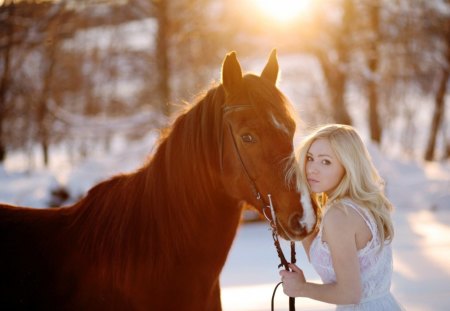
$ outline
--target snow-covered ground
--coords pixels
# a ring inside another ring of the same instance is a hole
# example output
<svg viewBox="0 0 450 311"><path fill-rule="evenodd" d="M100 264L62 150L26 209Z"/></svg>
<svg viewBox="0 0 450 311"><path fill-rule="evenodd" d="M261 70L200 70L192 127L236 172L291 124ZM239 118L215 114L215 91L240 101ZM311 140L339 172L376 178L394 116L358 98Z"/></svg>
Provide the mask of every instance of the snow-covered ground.
<svg viewBox="0 0 450 311"><path fill-rule="evenodd" d="M449 206L432 211L427 209L420 210L404 208L398 208L394 215L397 234L393 243L394 257L394 273L392 283L392 292L404 307L410 311L440 311L449 310L450 299L450 211ZM267 224L263 223L243 225L239 231L221 277L223 307L225 311L257 311L270 310L271 298L275 285L279 282L279 278L277 266L279 262ZM307 280L320 283L320 279L308 261L301 245L297 242L297 264L304 270ZM335 310L333 305L315 301L305 298L296 298L296 310ZM275 310L288 310L288 298L283 294L281 286L277 291L275 298ZM289 248L287 242L284 246L285 253L289 255Z"/></svg>

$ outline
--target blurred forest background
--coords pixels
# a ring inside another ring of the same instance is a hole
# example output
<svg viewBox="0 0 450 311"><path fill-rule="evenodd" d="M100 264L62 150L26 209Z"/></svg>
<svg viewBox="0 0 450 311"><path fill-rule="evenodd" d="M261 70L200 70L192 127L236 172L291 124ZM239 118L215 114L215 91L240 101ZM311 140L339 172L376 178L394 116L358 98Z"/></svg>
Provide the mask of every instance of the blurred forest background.
<svg viewBox="0 0 450 311"><path fill-rule="evenodd" d="M276 21L255 8L255 0L68 0L52 1L0 0L0 165L11 153L21 152L27 154L39 153L44 165L51 163L51 149L65 145L70 157L88 157L93 145L108 151L111 136L120 131L132 139L138 139L150 130L164 126L182 101L191 101L196 92L208 88L213 78L219 79L220 65L225 54L232 50L237 51L239 58L265 58L274 46L283 55L295 55L297 62L304 60L307 68L296 72L282 66L299 85L294 90L295 101L302 101L302 118L311 123L334 122L353 124L362 122L371 140L383 148L390 148L392 132L399 137L401 153L406 157L429 161L450 159L449 97L450 91L450 0L309 0L308 9L291 21ZM350 111L355 104L363 105L366 120L356 120ZM425 133L426 140L417 142L418 133ZM313 79L311 74L319 72L320 79ZM308 81L308 87L300 87L302 81Z"/></svg>

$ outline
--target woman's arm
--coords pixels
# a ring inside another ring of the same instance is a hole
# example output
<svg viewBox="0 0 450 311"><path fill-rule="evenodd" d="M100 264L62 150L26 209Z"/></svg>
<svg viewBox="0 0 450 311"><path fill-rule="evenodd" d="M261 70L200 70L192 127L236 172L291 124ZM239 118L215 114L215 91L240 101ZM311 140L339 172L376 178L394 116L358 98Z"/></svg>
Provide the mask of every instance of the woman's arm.
<svg viewBox="0 0 450 311"><path fill-rule="evenodd" d="M359 303L361 296L361 286L359 264L355 239L356 227L350 216L341 209L337 208L332 208L328 212L324 220L323 229L323 237L328 245L331 253L333 263L333 267L336 274L336 282L329 284L315 284L306 281L301 270L293 264L292 266L293 272L284 271L280 271L283 281L284 292L289 296L294 297L305 297L329 303L338 304L355 304Z"/></svg>

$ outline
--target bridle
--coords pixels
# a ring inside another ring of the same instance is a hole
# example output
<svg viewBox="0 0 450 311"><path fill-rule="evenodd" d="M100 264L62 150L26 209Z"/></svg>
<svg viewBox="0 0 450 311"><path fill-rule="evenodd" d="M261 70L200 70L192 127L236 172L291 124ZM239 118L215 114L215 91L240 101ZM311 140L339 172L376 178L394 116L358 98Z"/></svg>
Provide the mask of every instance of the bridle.
<svg viewBox="0 0 450 311"><path fill-rule="evenodd" d="M249 183L253 193L258 201L260 201L263 214L268 221L272 232L272 236L277 253L280 260L279 268L283 266L285 270L290 271L289 267L289 263L284 255L278 237L277 222L275 210L272 202L271 193L266 194L268 201L262 196L260 191L254 178L252 178L246 166L236 141L232 127L230 123L227 123L230 135L231 136L234 148L242 168ZM290 241L291 257L291 262L296 263L296 258L295 245L294 241ZM289 311L295 311L295 297L289 297ZM277 289L282 282L279 282L274 289L271 302L271 310L274 311L274 299ZM239 106L233 106L233 108L247 108L252 107L249 105L243 105ZM270 215L266 214L268 209ZM224 107L224 112L228 112L225 109ZM232 107L225 107L230 109Z"/></svg>

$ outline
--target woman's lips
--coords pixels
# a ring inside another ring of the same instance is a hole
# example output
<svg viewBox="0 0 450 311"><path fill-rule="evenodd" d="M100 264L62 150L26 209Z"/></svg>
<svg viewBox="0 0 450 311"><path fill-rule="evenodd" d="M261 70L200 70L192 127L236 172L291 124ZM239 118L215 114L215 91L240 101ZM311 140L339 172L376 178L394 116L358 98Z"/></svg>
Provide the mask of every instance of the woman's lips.
<svg viewBox="0 0 450 311"><path fill-rule="evenodd" d="M317 180L308 178L307 180L309 184L314 184L320 182L318 181Z"/></svg>

